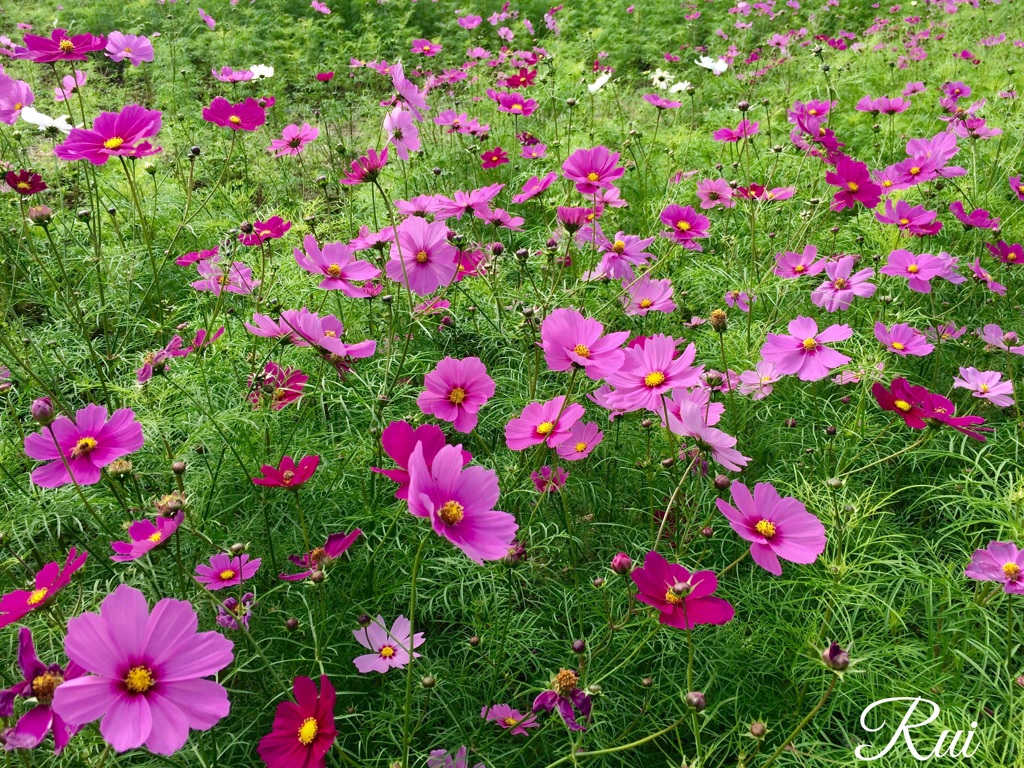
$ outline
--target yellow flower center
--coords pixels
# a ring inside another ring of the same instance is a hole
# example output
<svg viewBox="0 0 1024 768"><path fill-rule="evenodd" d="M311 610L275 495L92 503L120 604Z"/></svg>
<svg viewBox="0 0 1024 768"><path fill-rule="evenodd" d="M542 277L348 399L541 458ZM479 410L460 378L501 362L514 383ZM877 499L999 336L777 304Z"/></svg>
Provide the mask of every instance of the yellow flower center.
<svg viewBox="0 0 1024 768"><path fill-rule="evenodd" d="M243 122L240 117L236 115L232 115L228 117L228 122L235 125L239 125Z"/></svg>
<svg viewBox="0 0 1024 768"><path fill-rule="evenodd" d="M766 539L771 539L776 533L776 528L775 524L767 520L760 520L755 526L755 530Z"/></svg>
<svg viewBox="0 0 1024 768"><path fill-rule="evenodd" d="M339 277L342 271L341 267L337 264L330 264L327 270L327 274L331 277L335 278Z"/></svg>
<svg viewBox="0 0 1024 768"><path fill-rule="evenodd" d="M311 744L317 735L319 728L316 718L310 717L303 721L298 731L298 740L302 745L307 746Z"/></svg>
<svg viewBox="0 0 1024 768"><path fill-rule="evenodd" d="M892 342L891 344L892 348L898 351L901 351L905 349L905 345L903 343L899 342Z"/></svg>
<svg viewBox="0 0 1024 768"><path fill-rule="evenodd" d="M44 674L34 677L31 683L32 692L41 705L49 705L52 701L53 695L56 688L65 681L61 675L50 672L45 672Z"/></svg>
<svg viewBox="0 0 1024 768"><path fill-rule="evenodd" d="M665 382L666 378L665 374L660 371L653 371L646 375L644 379L644 385L650 388L661 386Z"/></svg>
<svg viewBox="0 0 1024 768"><path fill-rule="evenodd" d="M625 252L626 244L621 240L615 240L613 244L611 249L614 253L621 254Z"/></svg>
<svg viewBox="0 0 1024 768"><path fill-rule="evenodd" d="M917 175L921 172L921 168L916 166L909 168L909 173L912 175Z"/></svg>
<svg viewBox="0 0 1024 768"><path fill-rule="evenodd" d="M493 155L491 158L492 163L493 162L495 162L499 161L500 157L498 155Z"/></svg>
<svg viewBox="0 0 1024 768"><path fill-rule="evenodd" d="M1020 193L1024 194L1024 184L1022 184L1017 187L1017 191Z"/></svg>
<svg viewBox="0 0 1024 768"><path fill-rule="evenodd" d="M161 532L155 532L148 537L148 540L154 543L159 543L162 539L163 536Z"/></svg>
<svg viewBox="0 0 1024 768"><path fill-rule="evenodd" d="M892 186L893 182L890 180L885 180L881 182L882 186L887 188Z"/></svg>
<svg viewBox="0 0 1024 768"><path fill-rule="evenodd" d="M664 600L671 605L681 605L684 601L683 597L675 593L672 587L669 587L665 593Z"/></svg>
<svg viewBox="0 0 1024 768"><path fill-rule="evenodd" d="M549 421L545 421L538 425L536 429L536 432L541 435L547 435L552 432L555 426L553 422Z"/></svg>
<svg viewBox="0 0 1024 768"><path fill-rule="evenodd" d="M133 52L131 48L129 47L125 47L123 51L126 54L130 54Z"/></svg>
<svg viewBox="0 0 1024 768"><path fill-rule="evenodd" d="M571 670L560 669L552 683L552 689L561 696L567 696L577 688L578 682L578 677L576 673Z"/></svg>
<svg viewBox="0 0 1024 768"><path fill-rule="evenodd" d="M812 116L816 116L819 112L815 109L808 109L808 114Z"/></svg>
<svg viewBox="0 0 1024 768"><path fill-rule="evenodd" d="M453 404L458 405L464 402L466 398L466 394L465 390L459 387L456 387L451 390L448 397L449 401Z"/></svg>
<svg viewBox="0 0 1024 768"><path fill-rule="evenodd" d="M691 229L691 225L688 221L682 220L677 223L676 227L679 231L686 232Z"/></svg>
<svg viewBox="0 0 1024 768"><path fill-rule="evenodd" d="M457 501L451 500L444 503L438 511L438 516L445 524L450 526L459 523L464 517L464 506Z"/></svg>
<svg viewBox="0 0 1024 768"><path fill-rule="evenodd" d="M518 720L513 717L510 716L503 718L501 722L507 727L511 728L517 724Z"/></svg>
<svg viewBox="0 0 1024 768"><path fill-rule="evenodd" d="M59 49L64 53L72 53L75 49L73 42L69 39L66 38L61 40L59 44Z"/></svg>
<svg viewBox="0 0 1024 768"><path fill-rule="evenodd" d="M578 344L574 346L573 351L576 355L588 359L590 358L591 353L589 349L586 345L582 344Z"/></svg>
<svg viewBox="0 0 1024 768"><path fill-rule="evenodd" d="M837 278L834 282L835 288L841 290L847 286L848 282L845 278Z"/></svg>
<svg viewBox="0 0 1024 768"><path fill-rule="evenodd" d="M979 391L983 394L987 393L990 391L990 387L986 384L981 384L979 387Z"/></svg>
<svg viewBox="0 0 1024 768"><path fill-rule="evenodd" d="M424 45L422 48L423 52L429 52L431 49L430 45Z"/></svg>
<svg viewBox="0 0 1024 768"><path fill-rule="evenodd" d="M295 476L295 472L291 470L287 470L282 473L282 481L286 486L291 484Z"/></svg>
<svg viewBox="0 0 1024 768"><path fill-rule="evenodd" d="M850 181L846 184L850 192L855 192L859 191L859 186L856 182Z"/></svg>
<svg viewBox="0 0 1024 768"><path fill-rule="evenodd" d="M32 591L27 601L28 604L34 606L41 604L47 597L49 589L45 587Z"/></svg>
<svg viewBox="0 0 1024 768"><path fill-rule="evenodd" d="M124 143L124 139L120 137L115 136L103 142L104 148L111 150L115 150L121 147Z"/></svg>
<svg viewBox="0 0 1024 768"><path fill-rule="evenodd" d="M808 351L813 350L817 347L817 343L816 339L812 338L805 338L802 343L803 348Z"/></svg>
<svg viewBox="0 0 1024 768"><path fill-rule="evenodd" d="M427 262L429 257L426 251L422 251L416 252L415 258L416 262L421 264Z"/></svg>
<svg viewBox="0 0 1024 768"><path fill-rule="evenodd" d="M28 191L31 187L28 182L23 181L16 184L17 188L21 190Z"/></svg>
<svg viewBox="0 0 1024 768"><path fill-rule="evenodd" d="M919 266L915 264L908 265L907 271L912 274L917 274L920 270Z"/></svg>
<svg viewBox="0 0 1024 768"><path fill-rule="evenodd" d="M646 309L651 307L653 305L653 301L648 298L643 298L639 303L640 308Z"/></svg>
<svg viewBox="0 0 1024 768"><path fill-rule="evenodd" d="M74 448L72 449L71 456L74 459L87 455L98 446L95 438L91 437L84 437L79 439Z"/></svg>
<svg viewBox="0 0 1024 768"><path fill-rule="evenodd" d="M574 447L577 453L582 453L586 450L587 446L587 442L577 442Z"/></svg>
<svg viewBox="0 0 1024 768"><path fill-rule="evenodd" d="M18 111L22 109L24 103L20 102L16 102L14 105L14 111Z"/></svg>
<svg viewBox="0 0 1024 768"><path fill-rule="evenodd" d="M1019 577L1021 573L1021 569L1015 562L1007 562L1002 568L1005 575L1010 581L1016 581Z"/></svg>
<svg viewBox="0 0 1024 768"><path fill-rule="evenodd" d="M379 653L381 657L386 658L392 658L395 654L395 649L391 646L384 646Z"/></svg>
<svg viewBox="0 0 1024 768"><path fill-rule="evenodd" d="M595 182L599 180L599 175L593 171L587 174L587 180L591 182Z"/></svg>
<svg viewBox="0 0 1024 768"><path fill-rule="evenodd" d="M331 330L326 330L328 331L324 331L324 336L327 337L331 338L335 338L337 337L337 333L335 331Z"/></svg>
<svg viewBox="0 0 1024 768"><path fill-rule="evenodd" d="M229 569L225 569L218 574L218 578L222 580L229 580L235 577L236 573L234 570Z"/></svg>
<svg viewBox="0 0 1024 768"><path fill-rule="evenodd" d="M899 410L903 412L908 412L913 408L907 401L900 399L894 401L894 406Z"/></svg>
<svg viewBox="0 0 1024 768"><path fill-rule="evenodd" d="M799 273L797 274L803 273L806 269L805 265L800 264L802 265L796 265L794 268L794 272Z"/></svg>
<svg viewBox="0 0 1024 768"><path fill-rule="evenodd" d="M511 105L510 110L513 111L518 112L522 111L523 107L519 104L518 103Z"/></svg>
<svg viewBox="0 0 1024 768"><path fill-rule="evenodd" d="M905 218L900 218L899 221L901 225L905 225L909 224L909 220Z"/></svg>
<svg viewBox="0 0 1024 768"><path fill-rule="evenodd" d="M128 690L134 693L145 693L155 685L155 681L151 670L144 666L135 666L130 669L127 674L124 681Z"/></svg>

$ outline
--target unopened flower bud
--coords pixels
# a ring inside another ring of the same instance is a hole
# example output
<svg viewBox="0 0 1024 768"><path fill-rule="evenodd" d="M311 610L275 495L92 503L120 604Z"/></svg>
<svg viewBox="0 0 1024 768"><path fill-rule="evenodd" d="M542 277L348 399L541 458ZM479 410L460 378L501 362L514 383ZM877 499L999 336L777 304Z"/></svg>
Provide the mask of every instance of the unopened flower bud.
<svg viewBox="0 0 1024 768"><path fill-rule="evenodd" d="M728 327L728 321L726 312L720 309L714 309L709 316L709 321L713 329L720 334L724 334Z"/></svg>
<svg viewBox="0 0 1024 768"><path fill-rule="evenodd" d="M239 542L235 542L230 548L230 552L234 555L239 555L244 552L246 548L246 544Z"/></svg>
<svg viewBox="0 0 1024 768"><path fill-rule="evenodd" d="M82 209L77 212L76 216L79 220L84 222L88 222L91 216L91 212L87 209Z"/></svg>
<svg viewBox="0 0 1024 768"><path fill-rule="evenodd" d="M586 643L584 639L578 639L572 642L572 651L577 654L582 654L586 649Z"/></svg>
<svg viewBox="0 0 1024 768"><path fill-rule="evenodd" d="M832 490L838 490L842 488L844 484L843 480L837 477L833 477L826 480L826 486Z"/></svg>
<svg viewBox="0 0 1024 768"><path fill-rule="evenodd" d="M646 677L641 680L641 684L644 688L648 688L652 687L653 683L653 679L649 677Z"/></svg>
<svg viewBox="0 0 1024 768"><path fill-rule="evenodd" d="M480 637L475 635L469 638L468 642L471 647L478 647L481 641Z"/></svg>
<svg viewBox="0 0 1024 768"><path fill-rule="evenodd" d="M28 218L34 225L44 227L51 222L53 215L52 209L44 205L30 207L28 214Z"/></svg>
<svg viewBox="0 0 1024 768"><path fill-rule="evenodd" d="M290 632L293 632L297 630L299 626L299 621L295 618L288 618L284 623L286 630Z"/></svg>
<svg viewBox="0 0 1024 768"><path fill-rule="evenodd" d="M707 705L704 693L697 691L691 691L686 694L685 699L686 706L698 713L703 711Z"/></svg>
<svg viewBox="0 0 1024 768"><path fill-rule="evenodd" d="M436 678L431 675L427 675L422 678L420 682L421 686L425 689L432 689L436 684Z"/></svg>
<svg viewBox="0 0 1024 768"><path fill-rule="evenodd" d="M181 461L177 461L172 464L172 472L176 475L181 475L185 473L187 466L185 462Z"/></svg>
<svg viewBox="0 0 1024 768"><path fill-rule="evenodd" d="M701 536L706 539L712 538L714 531L711 526L705 526L701 531Z"/></svg>
<svg viewBox="0 0 1024 768"><path fill-rule="evenodd" d="M757 739L761 739L766 735L767 729L764 723L756 721L750 725L749 729L750 735Z"/></svg>
<svg viewBox="0 0 1024 768"><path fill-rule="evenodd" d="M648 430L653 427L654 423L651 419L642 419L640 426L644 429Z"/></svg>
<svg viewBox="0 0 1024 768"><path fill-rule="evenodd" d="M797 425L796 419L791 418L784 420L784 426L788 428L795 428Z"/></svg>
<svg viewBox="0 0 1024 768"><path fill-rule="evenodd" d="M603 586L606 580L602 577L597 577L593 579L592 584L595 588L599 588Z"/></svg>
<svg viewBox="0 0 1024 768"><path fill-rule="evenodd" d="M142 167L144 172L150 175L156 175L157 167L154 163L150 162L145 162Z"/></svg>
<svg viewBox="0 0 1024 768"><path fill-rule="evenodd" d="M310 581L315 584L322 584L326 578L326 574L321 570L313 570L310 575Z"/></svg>
<svg viewBox="0 0 1024 768"><path fill-rule="evenodd" d="M610 566L614 573L621 575L625 575L629 573L633 564L631 559L626 552L619 552L612 558Z"/></svg>
<svg viewBox="0 0 1024 768"><path fill-rule="evenodd" d="M190 153L192 157L196 157L200 156L202 151L200 146L195 145L190 148Z"/></svg>
<svg viewBox="0 0 1024 768"><path fill-rule="evenodd" d="M56 417L55 410L52 402L49 397L42 397L35 400L31 406L31 414L34 421L41 426L45 427L51 424Z"/></svg>
<svg viewBox="0 0 1024 768"><path fill-rule="evenodd" d="M661 465L665 468L671 468L675 464L675 460L672 456L661 460Z"/></svg>
<svg viewBox="0 0 1024 768"><path fill-rule="evenodd" d="M357 622L359 626L364 628L370 625L372 621L371 617L367 614L363 613L357 617Z"/></svg>
<svg viewBox="0 0 1024 768"><path fill-rule="evenodd" d="M840 647L838 643L833 641L821 654L822 661L828 668L837 671L843 671L849 667L850 661L848 653Z"/></svg>
<svg viewBox="0 0 1024 768"><path fill-rule="evenodd" d="M722 474L719 474L714 477L713 483L715 488L720 491L724 491L730 487L731 483L730 479L726 476Z"/></svg>
<svg viewBox="0 0 1024 768"><path fill-rule="evenodd" d="M125 459L117 459L107 466L106 470L108 474L116 479L121 480L131 474L133 466L131 462Z"/></svg>
<svg viewBox="0 0 1024 768"><path fill-rule="evenodd" d="M744 100L737 103L737 107L740 112L744 113L748 111L750 107L750 103Z"/></svg>
<svg viewBox="0 0 1024 768"><path fill-rule="evenodd" d="M243 234L247 235L253 233L254 229L253 224L247 221L244 221L239 226L239 231Z"/></svg>

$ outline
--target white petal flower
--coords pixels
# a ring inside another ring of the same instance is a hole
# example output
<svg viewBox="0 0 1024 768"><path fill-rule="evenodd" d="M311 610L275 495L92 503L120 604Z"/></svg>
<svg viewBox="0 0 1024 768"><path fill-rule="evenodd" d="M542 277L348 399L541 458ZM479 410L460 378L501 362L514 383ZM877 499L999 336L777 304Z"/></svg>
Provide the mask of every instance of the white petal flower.
<svg viewBox="0 0 1024 768"><path fill-rule="evenodd" d="M253 72L253 80L258 80L273 77L275 71L274 67L265 65L254 65L249 67L249 71Z"/></svg>
<svg viewBox="0 0 1024 768"><path fill-rule="evenodd" d="M688 81L682 81L671 86L669 90L672 94L683 92L691 87L691 83Z"/></svg>
<svg viewBox="0 0 1024 768"><path fill-rule="evenodd" d="M595 93L601 89L611 79L611 72L606 72L597 78L597 80L593 83L588 85L588 89L590 93Z"/></svg>
<svg viewBox="0 0 1024 768"><path fill-rule="evenodd" d="M54 128L66 134L70 133L73 127L68 121L70 115L62 115L55 119L49 117L30 106L27 106L21 109L20 115L21 119L37 127L41 131L46 131L49 129Z"/></svg>
<svg viewBox="0 0 1024 768"><path fill-rule="evenodd" d="M694 62L694 63L701 67L708 69L715 75L720 75L728 69L728 63L721 59L713 59L706 56L702 56Z"/></svg>

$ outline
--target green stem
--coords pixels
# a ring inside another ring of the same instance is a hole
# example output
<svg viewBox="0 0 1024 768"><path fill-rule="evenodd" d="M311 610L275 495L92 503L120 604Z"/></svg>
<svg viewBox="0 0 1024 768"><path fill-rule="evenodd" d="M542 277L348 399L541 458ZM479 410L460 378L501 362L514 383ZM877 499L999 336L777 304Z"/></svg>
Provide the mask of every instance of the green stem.
<svg viewBox="0 0 1024 768"><path fill-rule="evenodd" d="M410 757L410 748L412 732L411 724L412 694L413 682L415 623L416 593L417 578L422 555L428 536L424 536L419 543L413 563L410 583L409 626L409 663L408 661L404 711L403 742L404 768L411 768Z"/></svg>
<svg viewBox="0 0 1024 768"><path fill-rule="evenodd" d="M796 727L785 740L768 759L761 768L768 768L782 753L792 742L802 730L806 727L822 708L832 693L839 679L837 675L833 674L829 685L819 701L815 706L808 714Z"/></svg>

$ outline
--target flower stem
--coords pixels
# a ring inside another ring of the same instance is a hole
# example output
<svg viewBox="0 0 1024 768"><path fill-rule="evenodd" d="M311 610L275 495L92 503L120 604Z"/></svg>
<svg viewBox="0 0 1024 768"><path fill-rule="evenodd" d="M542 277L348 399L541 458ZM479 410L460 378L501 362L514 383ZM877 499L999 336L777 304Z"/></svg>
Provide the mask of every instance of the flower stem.
<svg viewBox="0 0 1024 768"><path fill-rule="evenodd" d="M419 543L413 563L410 583L409 626L409 661L407 669L406 691L404 709L403 742L404 768L410 768L411 719L413 678L415 635L416 588L418 572L424 548L428 537L424 536Z"/></svg>
<svg viewBox="0 0 1024 768"><path fill-rule="evenodd" d="M829 685L819 701L815 706L808 714L796 727L785 740L768 759L761 768L768 768L778 757L792 742L802 730L806 727L822 708L832 693L839 679L837 675L833 674Z"/></svg>

